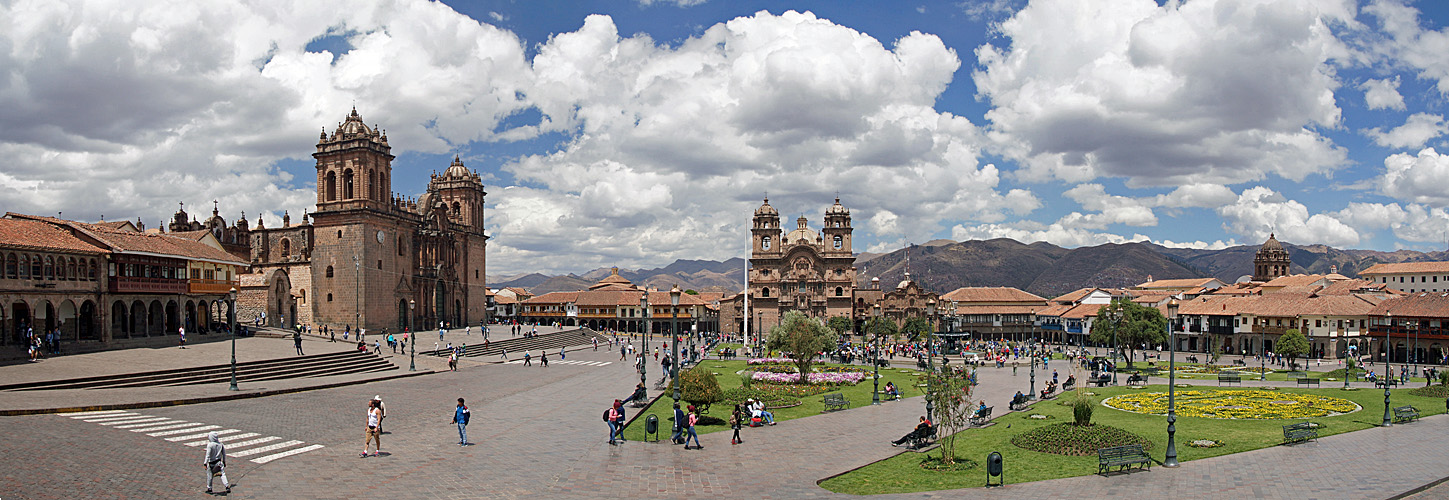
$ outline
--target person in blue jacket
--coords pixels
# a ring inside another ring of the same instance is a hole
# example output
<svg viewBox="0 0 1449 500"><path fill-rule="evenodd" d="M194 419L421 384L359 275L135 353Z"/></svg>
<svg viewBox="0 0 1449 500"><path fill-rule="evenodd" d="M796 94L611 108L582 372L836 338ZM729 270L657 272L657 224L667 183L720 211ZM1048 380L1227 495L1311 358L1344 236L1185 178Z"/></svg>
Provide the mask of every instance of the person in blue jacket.
<svg viewBox="0 0 1449 500"><path fill-rule="evenodd" d="M467 446L467 434L466 427L470 418L470 411L464 403L464 398L458 398L453 421L457 426L460 438L459 446Z"/></svg>

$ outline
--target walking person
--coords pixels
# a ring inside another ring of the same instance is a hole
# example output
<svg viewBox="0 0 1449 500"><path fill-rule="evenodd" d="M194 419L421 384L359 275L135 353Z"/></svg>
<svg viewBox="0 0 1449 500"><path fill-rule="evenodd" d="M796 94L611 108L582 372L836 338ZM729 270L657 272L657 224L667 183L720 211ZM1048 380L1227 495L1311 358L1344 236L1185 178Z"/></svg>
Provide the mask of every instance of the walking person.
<svg viewBox="0 0 1449 500"><path fill-rule="evenodd" d="M378 430L379 434L383 433L382 423L385 420L386 414L385 406L379 395L375 395L373 401L380 413L378 421Z"/></svg>
<svg viewBox="0 0 1449 500"><path fill-rule="evenodd" d="M604 419L608 424L610 431L609 440L609 444L613 445L627 440L622 438L622 430L624 415L622 408L622 402L616 399L611 407L607 409L604 415Z"/></svg>
<svg viewBox="0 0 1449 500"><path fill-rule="evenodd" d="M741 405L737 404L734 407L729 423L733 431L732 442L733 445L737 445L742 443L742 440L740 436L742 421L744 417Z"/></svg>
<svg viewBox="0 0 1449 500"><path fill-rule="evenodd" d="M365 458L370 445L377 443L374 449L373 456L377 457L380 450L380 429L381 415L380 402L376 399L369 402L367 413L367 420L366 439L363 451L359 458Z"/></svg>
<svg viewBox="0 0 1449 500"><path fill-rule="evenodd" d="M300 332L294 332L293 339L295 348L297 355L304 355L302 347L302 338Z"/></svg>
<svg viewBox="0 0 1449 500"><path fill-rule="evenodd" d="M677 402L673 404L673 410L671 443L675 445L684 444L684 434L686 415Z"/></svg>
<svg viewBox="0 0 1449 500"><path fill-rule="evenodd" d="M530 352L526 350L524 356L524 365L527 366L532 366L531 363L531 356Z"/></svg>
<svg viewBox="0 0 1449 500"><path fill-rule="evenodd" d="M468 446L466 427L470 418L470 411L464 403L464 398L458 398L453 421L457 426L460 440L458 444L461 446Z"/></svg>
<svg viewBox="0 0 1449 500"><path fill-rule="evenodd" d="M546 350L541 353L541 357L540 359L542 368L543 367L548 367L548 360Z"/></svg>
<svg viewBox="0 0 1449 500"><path fill-rule="evenodd" d="M220 476L222 484L226 492L230 493L231 487L225 474L226 458L225 445L219 441L218 433L212 431L207 434L207 440L204 464L207 470L207 487L204 493L213 494L213 481L215 477Z"/></svg>
<svg viewBox="0 0 1449 500"><path fill-rule="evenodd" d="M688 405L688 410L689 412L686 418L687 430L687 435L685 438L685 449L689 449L689 440L693 438L695 445L694 449L702 449L703 447L699 442L695 427L696 423L698 422L699 418L696 408L692 405Z"/></svg>
<svg viewBox="0 0 1449 500"><path fill-rule="evenodd" d="M179 341L179 345L181 349L186 349L185 343L186 339L185 332L185 327L179 327L178 330Z"/></svg>
<svg viewBox="0 0 1449 500"><path fill-rule="evenodd" d="M456 371L457 363L457 351L452 351L449 356L448 365L450 371Z"/></svg>

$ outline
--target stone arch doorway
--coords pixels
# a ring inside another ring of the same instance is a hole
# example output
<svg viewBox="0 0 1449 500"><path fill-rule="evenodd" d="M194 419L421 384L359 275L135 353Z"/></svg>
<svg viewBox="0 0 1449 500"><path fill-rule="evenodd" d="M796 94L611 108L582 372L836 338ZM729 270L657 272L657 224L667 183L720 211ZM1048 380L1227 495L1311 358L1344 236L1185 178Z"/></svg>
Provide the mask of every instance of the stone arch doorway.
<svg viewBox="0 0 1449 500"><path fill-rule="evenodd" d="M129 321L128 338L138 335L143 336L147 335L146 327L148 320L148 314L145 306L141 301L137 300L132 302L129 316L128 314Z"/></svg>
<svg viewBox="0 0 1449 500"><path fill-rule="evenodd" d="M410 326L408 320L408 304L406 299L399 299L397 306L397 327L398 331L406 331Z"/></svg>
<svg viewBox="0 0 1449 500"><path fill-rule="evenodd" d="M165 322L165 315L163 307L160 301L153 300L148 307L146 318L146 332L147 336L164 334Z"/></svg>
<svg viewBox="0 0 1449 500"><path fill-rule="evenodd" d="M165 306L165 325L162 334L167 335L176 334L181 325L181 320L179 308L179 304L174 300L169 300Z"/></svg>
<svg viewBox="0 0 1449 500"><path fill-rule="evenodd" d="M77 322L78 338L86 340L99 340L100 338L97 326L97 307L95 303L89 300L85 300L81 305Z"/></svg>
<svg viewBox="0 0 1449 500"><path fill-rule="evenodd" d="M11 336L17 343L24 340L24 337L32 322L30 306L26 303L22 301L17 301L11 305L11 317L14 330Z"/></svg>
<svg viewBox="0 0 1449 500"><path fill-rule="evenodd" d="M62 338L71 339L79 339L79 332L78 309L73 301L67 300L60 304L58 309L57 326L60 329Z"/></svg>

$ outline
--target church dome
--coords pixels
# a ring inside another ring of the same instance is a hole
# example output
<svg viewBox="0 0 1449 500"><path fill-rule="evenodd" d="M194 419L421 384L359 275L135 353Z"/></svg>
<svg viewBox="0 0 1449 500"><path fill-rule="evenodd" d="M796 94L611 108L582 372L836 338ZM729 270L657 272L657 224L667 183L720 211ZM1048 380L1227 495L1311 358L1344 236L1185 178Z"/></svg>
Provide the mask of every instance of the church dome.
<svg viewBox="0 0 1449 500"><path fill-rule="evenodd" d="M337 135L341 137L370 136L374 133L361 119L354 107L345 122L341 124L337 130Z"/></svg>
<svg viewBox="0 0 1449 500"><path fill-rule="evenodd" d="M469 177L473 174L464 165L459 156L455 155L455 159L453 162L445 172L445 176L452 177Z"/></svg>
<svg viewBox="0 0 1449 500"><path fill-rule="evenodd" d="M807 220L803 215L797 219L797 229L791 231L786 235L785 242L792 243L803 240L807 243L812 243L819 239L818 234L807 227Z"/></svg>
<svg viewBox="0 0 1449 500"><path fill-rule="evenodd" d="M773 207L768 203L768 198L765 198L763 203L755 212L755 216L769 215L774 216L778 216L779 212Z"/></svg>
<svg viewBox="0 0 1449 500"><path fill-rule="evenodd" d="M1280 242L1275 238L1275 234L1270 233L1270 237L1262 246L1259 251L1259 253L1264 253L1276 251L1284 251L1284 248Z"/></svg>
<svg viewBox="0 0 1449 500"><path fill-rule="evenodd" d="M840 199L837 197L835 200L834 204L827 209L826 214L827 216L834 215L849 215L849 210L840 203Z"/></svg>

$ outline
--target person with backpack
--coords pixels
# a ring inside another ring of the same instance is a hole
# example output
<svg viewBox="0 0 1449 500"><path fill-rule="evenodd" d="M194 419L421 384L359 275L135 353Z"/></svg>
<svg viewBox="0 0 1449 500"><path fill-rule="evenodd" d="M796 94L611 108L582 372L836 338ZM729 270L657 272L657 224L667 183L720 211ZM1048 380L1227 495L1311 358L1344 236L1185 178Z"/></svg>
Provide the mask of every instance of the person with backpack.
<svg viewBox="0 0 1449 500"><path fill-rule="evenodd" d="M207 469L207 486L206 493L211 495L214 477L220 476L224 488L229 494L231 487L225 474L226 458L225 445L220 442L218 432L212 431L207 434L207 441L204 465Z"/></svg>
<svg viewBox="0 0 1449 500"><path fill-rule="evenodd" d="M683 436L685 425L686 415L680 407L677 401L673 406L673 419L671 442L676 445L685 443Z"/></svg>
<svg viewBox="0 0 1449 500"><path fill-rule="evenodd" d="M745 417L741 405L737 404L734 407L729 423L733 431L732 444L737 445L743 443L740 434L742 423Z"/></svg>
<svg viewBox="0 0 1449 500"><path fill-rule="evenodd" d="M453 421L457 426L460 438L459 446L467 446L467 434L466 427L470 419L470 411L466 406L464 402L464 398L458 398Z"/></svg>
<svg viewBox="0 0 1449 500"><path fill-rule="evenodd" d="M695 443L694 449L701 449L703 448L698 439L695 427L699 419L699 416L696 409L693 405L689 405L688 408L689 412L686 418L687 430L687 435L685 438L685 449L689 449L689 440L693 439Z"/></svg>
<svg viewBox="0 0 1449 500"><path fill-rule="evenodd" d="M621 401L616 399L612 406L604 412L603 417L610 429L609 444L613 445L622 442L626 441L622 436L622 430L624 415Z"/></svg>

